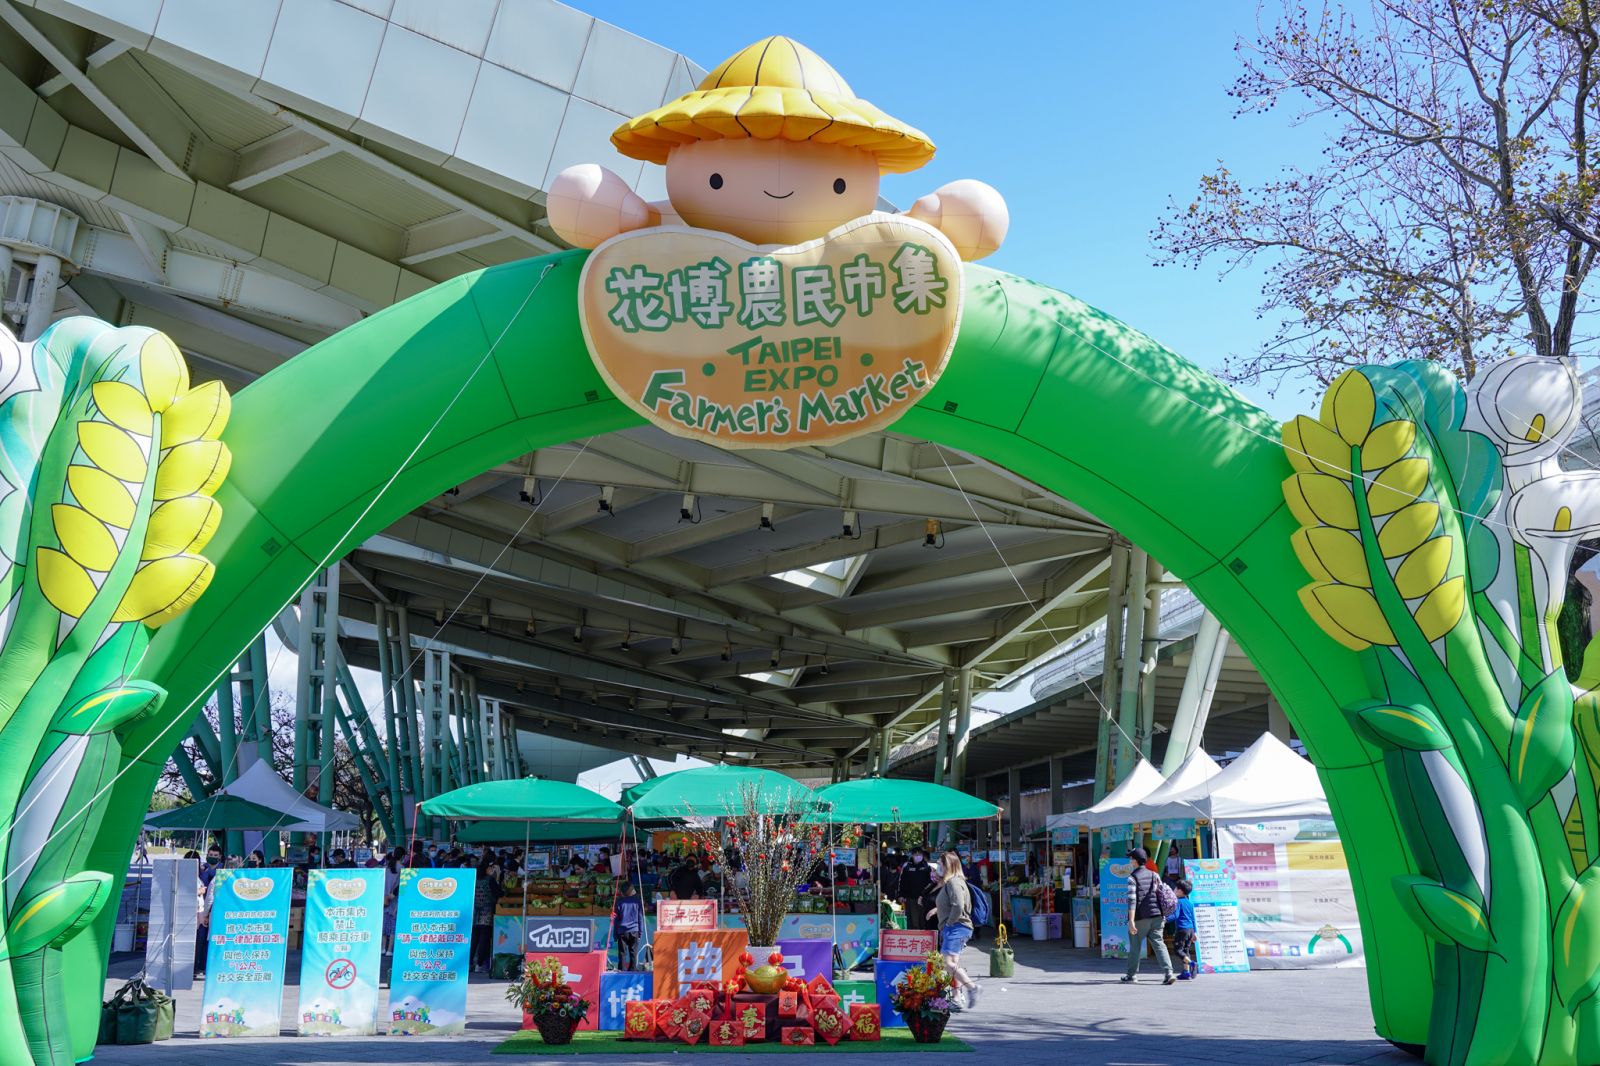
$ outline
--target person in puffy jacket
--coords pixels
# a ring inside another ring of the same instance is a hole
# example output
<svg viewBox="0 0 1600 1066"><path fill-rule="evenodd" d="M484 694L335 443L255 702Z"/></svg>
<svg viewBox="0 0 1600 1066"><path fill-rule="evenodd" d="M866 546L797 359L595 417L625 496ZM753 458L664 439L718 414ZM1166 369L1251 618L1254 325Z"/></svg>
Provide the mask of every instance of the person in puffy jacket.
<svg viewBox="0 0 1600 1066"><path fill-rule="evenodd" d="M1147 941L1153 946L1157 960L1163 969L1163 985L1173 985L1176 979L1163 935L1165 923L1158 890L1161 877L1149 867L1149 857L1144 848L1133 848L1128 856L1135 866L1128 878L1129 928L1130 939L1126 973L1121 979L1122 983L1133 983L1143 958Z"/></svg>

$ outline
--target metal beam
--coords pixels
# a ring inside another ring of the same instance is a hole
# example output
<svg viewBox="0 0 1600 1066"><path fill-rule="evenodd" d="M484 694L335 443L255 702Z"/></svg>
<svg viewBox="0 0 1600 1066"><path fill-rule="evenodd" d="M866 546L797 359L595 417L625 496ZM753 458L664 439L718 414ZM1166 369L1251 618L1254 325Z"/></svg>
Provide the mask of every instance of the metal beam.
<svg viewBox="0 0 1600 1066"><path fill-rule="evenodd" d="M406 229L403 250L399 262L404 265L411 266L437 258L465 251L504 239L506 234L499 228L463 210L456 211L412 226ZM328 145L330 151L336 150L334 146Z"/></svg>
<svg viewBox="0 0 1600 1066"><path fill-rule="evenodd" d="M4 21L53 67L99 111L166 173L185 182L193 183L181 164L80 69L75 60L64 52L7 0L0 0L0 21ZM50 95L41 91L41 97Z"/></svg>
<svg viewBox="0 0 1600 1066"><path fill-rule="evenodd" d="M325 138L291 126L244 146L239 151L233 179L229 183L229 188L238 193L336 154L340 149Z"/></svg>

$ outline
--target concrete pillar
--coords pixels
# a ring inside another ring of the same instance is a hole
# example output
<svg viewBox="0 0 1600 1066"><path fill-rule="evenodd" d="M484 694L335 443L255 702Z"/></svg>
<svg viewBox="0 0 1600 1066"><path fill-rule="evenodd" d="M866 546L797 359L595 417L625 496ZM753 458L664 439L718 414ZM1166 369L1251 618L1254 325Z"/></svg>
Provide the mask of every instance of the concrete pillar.
<svg viewBox="0 0 1600 1066"><path fill-rule="evenodd" d="M879 748L876 773L881 776L887 776L892 742L892 730L885 728L880 731L879 740Z"/></svg>
<svg viewBox="0 0 1600 1066"><path fill-rule="evenodd" d="M1119 540L1111 544L1108 580L1104 651L1098 698L1099 710L1094 797L1097 802L1115 786L1115 716L1120 686L1120 664L1123 614L1128 567L1129 549L1127 544Z"/></svg>
<svg viewBox="0 0 1600 1066"><path fill-rule="evenodd" d="M1171 773L1202 745L1205 726L1230 638L1214 615L1207 611L1202 617L1175 715L1168 748L1161 767L1164 775Z"/></svg>
<svg viewBox="0 0 1600 1066"><path fill-rule="evenodd" d="M967 762L966 758L971 726L972 669L968 666L959 672L957 690L957 722L952 751L952 788L964 789Z"/></svg>
<svg viewBox="0 0 1600 1066"><path fill-rule="evenodd" d="M1008 815L1006 830L1006 840L1001 846L1016 846L1023 836L1021 802L1021 776L1019 768L1012 768L1007 771Z"/></svg>
<svg viewBox="0 0 1600 1066"><path fill-rule="evenodd" d="M11 271L13 266L13 252L9 246L0 245L0 323L4 322L3 304L5 295L8 290Z"/></svg>
<svg viewBox="0 0 1600 1066"><path fill-rule="evenodd" d="M1269 693L1267 702L1268 720L1268 730L1273 736L1287 744L1292 738L1293 734L1291 725L1281 705L1275 695Z"/></svg>
<svg viewBox="0 0 1600 1066"><path fill-rule="evenodd" d="M1116 752L1116 779L1119 783L1131 772L1137 758L1136 743L1138 725L1142 655L1144 647L1145 601L1147 590L1148 556L1143 550L1136 547L1130 551L1126 600L1127 607L1124 637L1122 645L1120 688L1117 706Z"/></svg>
<svg viewBox="0 0 1600 1066"><path fill-rule="evenodd" d="M1049 800L1048 813L1053 814L1064 813L1066 809L1064 791L1064 764L1061 758L1051 758L1048 762L1049 788Z"/></svg>
<svg viewBox="0 0 1600 1066"><path fill-rule="evenodd" d="M29 341L36 340L50 324L54 310L57 290L61 276L61 260L54 255L40 254L34 270L32 290L20 340Z"/></svg>
<svg viewBox="0 0 1600 1066"><path fill-rule="evenodd" d="M1141 660L1138 739L1141 758L1152 758L1157 676L1155 669L1159 662L1162 589L1154 586L1164 571L1156 560L1149 560L1147 567L1147 588L1143 629L1144 635L1140 652Z"/></svg>
<svg viewBox="0 0 1600 1066"><path fill-rule="evenodd" d="M933 780L935 784L945 785L947 776L947 768L950 743L949 730L954 713L954 694L955 678L953 673L947 672L944 676L937 720Z"/></svg>

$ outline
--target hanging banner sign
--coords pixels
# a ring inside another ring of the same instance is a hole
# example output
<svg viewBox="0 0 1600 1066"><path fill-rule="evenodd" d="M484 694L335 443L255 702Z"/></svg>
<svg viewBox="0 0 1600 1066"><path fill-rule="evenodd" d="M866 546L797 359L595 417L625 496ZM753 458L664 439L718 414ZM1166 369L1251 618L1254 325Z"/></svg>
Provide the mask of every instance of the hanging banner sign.
<svg viewBox="0 0 1600 1066"><path fill-rule="evenodd" d="M275 868L250 872L226 869L218 871L215 878L199 1036L204 1037L254 1037L278 1035L291 903L293 869Z"/></svg>
<svg viewBox="0 0 1600 1066"><path fill-rule="evenodd" d="M1158 840L1171 840L1192 839L1196 833L1196 822L1192 819L1178 819L1174 820L1157 820L1152 822L1152 836Z"/></svg>
<svg viewBox="0 0 1600 1066"><path fill-rule="evenodd" d="M385 880L385 870L381 869L310 870L307 879L304 940L301 967L298 1033L302 1036L374 1035L376 1031Z"/></svg>
<svg viewBox="0 0 1600 1066"><path fill-rule="evenodd" d="M1130 859L1112 860L1101 861L1099 882L1101 930L1101 954L1103 958L1126 958L1130 949L1128 879L1136 866Z"/></svg>
<svg viewBox="0 0 1600 1066"><path fill-rule="evenodd" d="M1133 837L1133 825L1124 824L1107 826L1101 829L1102 841L1108 844L1131 841Z"/></svg>
<svg viewBox="0 0 1600 1066"><path fill-rule="evenodd" d="M852 869L857 866L858 858L858 849L854 847L834 847L829 850L830 865L847 867Z"/></svg>
<svg viewBox="0 0 1600 1066"><path fill-rule="evenodd" d="M1057 828L1050 830L1053 843L1060 845L1075 845L1079 843L1081 838L1081 827L1073 826L1074 827Z"/></svg>
<svg viewBox="0 0 1600 1066"><path fill-rule="evenodd" d="M395 928L395 947L390 986L388 1031L392 1036L464 1032L467 995L467 975L477 871L464 869L406 869L401 872Z"/></svg>
<svg viewBox="0 0 1600 1066"><path fill-rule="evenodd" d="M717 901L713 899L693 900L662 900L657 903L658 931L665 932L712 930L716 929L718 916Z"/></svg>
<svg viewBox="0 0 1600 1066"><path fill-rule="evenodd" d="M936 948L936 932L929 930L892 930L884 929L881 934L880 957L887 961L924 961Z"/></svg>
<svg viewBox="0 0 1600 1066"><path fill-rule="evenodd" d="M885 428L922 399L938 379L954 345L962 308L961 264L953 245L936 228L907 216L872 213L840 226L819 239L792 246L756 246L725 234L681 226L662 226L622 234L600 244L587 258L580 281L580 321L591 356L605 381L625 404L670 433L727 448L781 449L834 443Z"/></svg>
<svg viewBox="0 0 1600 1066"><path fill-rule="evenodd" d="M1237 873L1232 859L1213 859L1184 860L1185 877L1193 885L1190 898L1195 907L1196 945L1201 973L1248 972L1250 963L1245 944L1240 916L1240 899Z"/></svg>
<svg viewBox="0 0 1600 1066"><path fill-rule="evenodd" d="M524 920L524 952L555 953L561 952L576 953L590 952L593 947L595 930L593 921L586 918L568 919L528 918Z"/></svg>

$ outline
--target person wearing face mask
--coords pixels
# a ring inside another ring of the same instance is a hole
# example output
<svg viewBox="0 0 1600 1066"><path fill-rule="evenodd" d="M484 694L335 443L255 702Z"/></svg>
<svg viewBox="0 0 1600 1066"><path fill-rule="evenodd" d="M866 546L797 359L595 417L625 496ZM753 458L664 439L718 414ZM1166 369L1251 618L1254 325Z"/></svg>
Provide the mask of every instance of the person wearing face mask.
<svg viewBox="0 0 1600 1066"><path fill-rule="evenodd" d="M928 929L927 908L921 902L933 883L933 870L923 849L918 848L913 851L911 859L902 868L899 875L899 901L905 909L909 929Z"/></svg>

